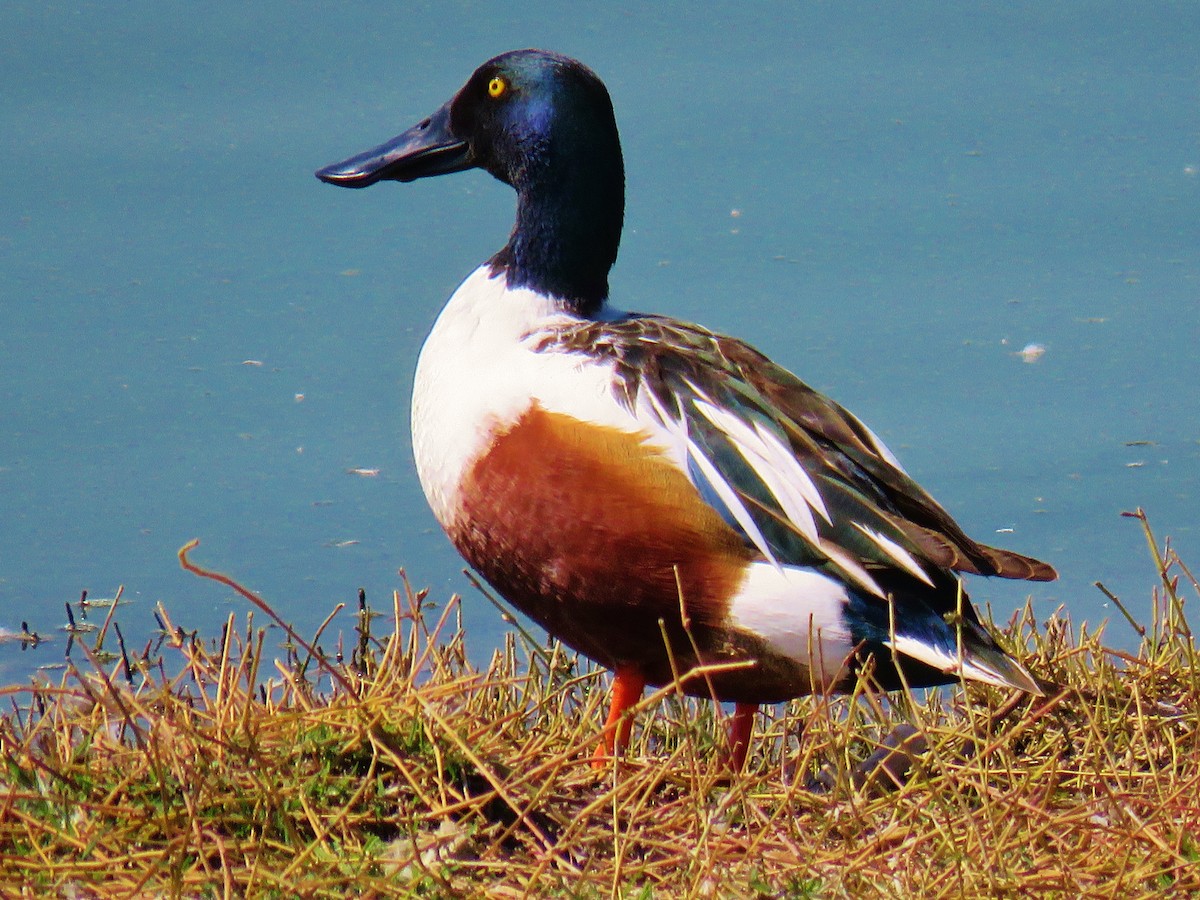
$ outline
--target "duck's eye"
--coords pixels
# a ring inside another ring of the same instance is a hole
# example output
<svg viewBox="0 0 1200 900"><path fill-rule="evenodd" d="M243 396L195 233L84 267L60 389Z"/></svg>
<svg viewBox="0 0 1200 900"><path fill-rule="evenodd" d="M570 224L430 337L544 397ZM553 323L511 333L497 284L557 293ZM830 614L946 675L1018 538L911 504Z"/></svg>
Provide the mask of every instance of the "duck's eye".
<svg viewBox="0 0 1200 900"><path fill-rule="evenodd" d="M489 96L494 99L498 99L505 94L508 88L507 82L502 78L498 76L492 78L489 83L487 89Z"/></svg>

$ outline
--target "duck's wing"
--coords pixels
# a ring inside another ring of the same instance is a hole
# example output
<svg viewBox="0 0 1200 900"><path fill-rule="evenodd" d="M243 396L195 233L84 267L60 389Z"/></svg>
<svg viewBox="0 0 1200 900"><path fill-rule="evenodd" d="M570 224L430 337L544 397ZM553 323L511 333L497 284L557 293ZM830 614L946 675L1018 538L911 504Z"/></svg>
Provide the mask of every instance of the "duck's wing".
<svg viewBox="0 0 1200 900"><path fill-rule="evenodd" d="M578 352L610 361L616 374L614 389L620 402L636 416L649 416L685 444L690 477L707 501L766 559L777 565L816 566L881 597L901 572L931 586L945 570L1032 580L1053 580L1057 575L1049 564L1012 552L983 545L969 538L946 511L906 473L886 446L857 418L743 342L665 317L632 316L614 321L594 321L558 327L538 336L538 348Z"/></svg>

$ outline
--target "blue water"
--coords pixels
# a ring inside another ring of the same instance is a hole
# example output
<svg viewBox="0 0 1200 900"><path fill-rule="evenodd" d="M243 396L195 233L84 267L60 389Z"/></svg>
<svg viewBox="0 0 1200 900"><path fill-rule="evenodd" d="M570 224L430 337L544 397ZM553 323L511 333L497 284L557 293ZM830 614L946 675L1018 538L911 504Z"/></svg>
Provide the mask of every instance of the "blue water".
<svg viewBox="0 0 1200 900"><path fill-rule="evenodd" d="M744 337L865 418L972 535L1052 561L1063 578L1050 586L973 581L972 594L1004 617L1030 594L1040 615L1065 604L1080 621L1115 617L1111 638L1130 645L1134 637L1091 584L1098 579L1144 611L1154 579L1137 525L1118 514L1139 505L1197 566L1200 489L1200 173L1200 7L1193 4L972 4L749 4L709 12L692 4L574 6L467 4L56 4L7 0L0 20L0 629L29 625L57 640L28 653L0 645L0 682L61 658L66 601L125 588L122 627L136 647L153 632L152 603L162 600L179 623L210 635L243 601L177 570L176 548L199 536L198 560L241 578L307 632L359 587L385 605L402 568L439 598L466 592L471 648L484 656L502 631L496 612L469 592L458 560L426 509L409 458L407 420L412 368L423 336L455 284L504 241L512 220L512 193L480 173L350 193L318 184L311 171L391 136L437 108L487 56L519 46L544 46L582 58L609 83L625 145L629 192L626 236L611 288L620 307L675 314ZM1034 363L1016 354L1030 343L1046 348Z"/></svg>

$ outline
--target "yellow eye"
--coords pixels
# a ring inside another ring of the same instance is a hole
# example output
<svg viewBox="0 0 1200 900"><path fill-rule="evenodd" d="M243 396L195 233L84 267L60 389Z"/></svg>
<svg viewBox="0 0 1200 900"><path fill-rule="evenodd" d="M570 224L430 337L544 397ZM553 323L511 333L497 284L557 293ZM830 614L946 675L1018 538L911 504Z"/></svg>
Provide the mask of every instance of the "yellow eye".
<svg viewBox="0 0 1200 900"><path fill-rule="evenodd" d="M487 88L489 96L494 99L500 98L506 91L508 87L507 82L502 78L497 76L492 78L489 83Z"/></svg>

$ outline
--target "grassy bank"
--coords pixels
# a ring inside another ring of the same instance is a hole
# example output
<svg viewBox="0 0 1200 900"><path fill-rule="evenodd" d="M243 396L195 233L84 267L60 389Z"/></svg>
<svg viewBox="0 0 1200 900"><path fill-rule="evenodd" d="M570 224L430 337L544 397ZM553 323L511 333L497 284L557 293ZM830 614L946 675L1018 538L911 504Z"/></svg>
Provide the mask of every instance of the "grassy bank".
<svg viewBox="0 0 1200 900"><path fill-rule="evenodd" d="M296 635L287 651L266 640L261 609L210 641L186 635L161 608L162 640L140 659L119 648L113 621L75 645L74 664L57 685L8 688L0 730L0 894L7 896L497 896L632 897L1021 896L1039 893L1122 897L1200 890L1200 664L1183 608L1200 590L1171 547L1156 544L1146 529L1162 577L1147 589L1144 639L1135 655L1104 648L1102 634L1078 630L1063 616L1036 622L1028 610L1000 629L1030 668L1063 688L1040 700L971 685L889 703L864 684L853 697L798 700L762 719L747 773L730 782L714 762L723 740L719 711L664 690L646 699L628 761L599 775L587 764L603 716L605 677L556 647L540 646L516 632L482 672L469 664L454 603L436 605L406 588L384 609L346 613L309 642ZM873 770L861 762L900 736L905 746Z"/></svg>

